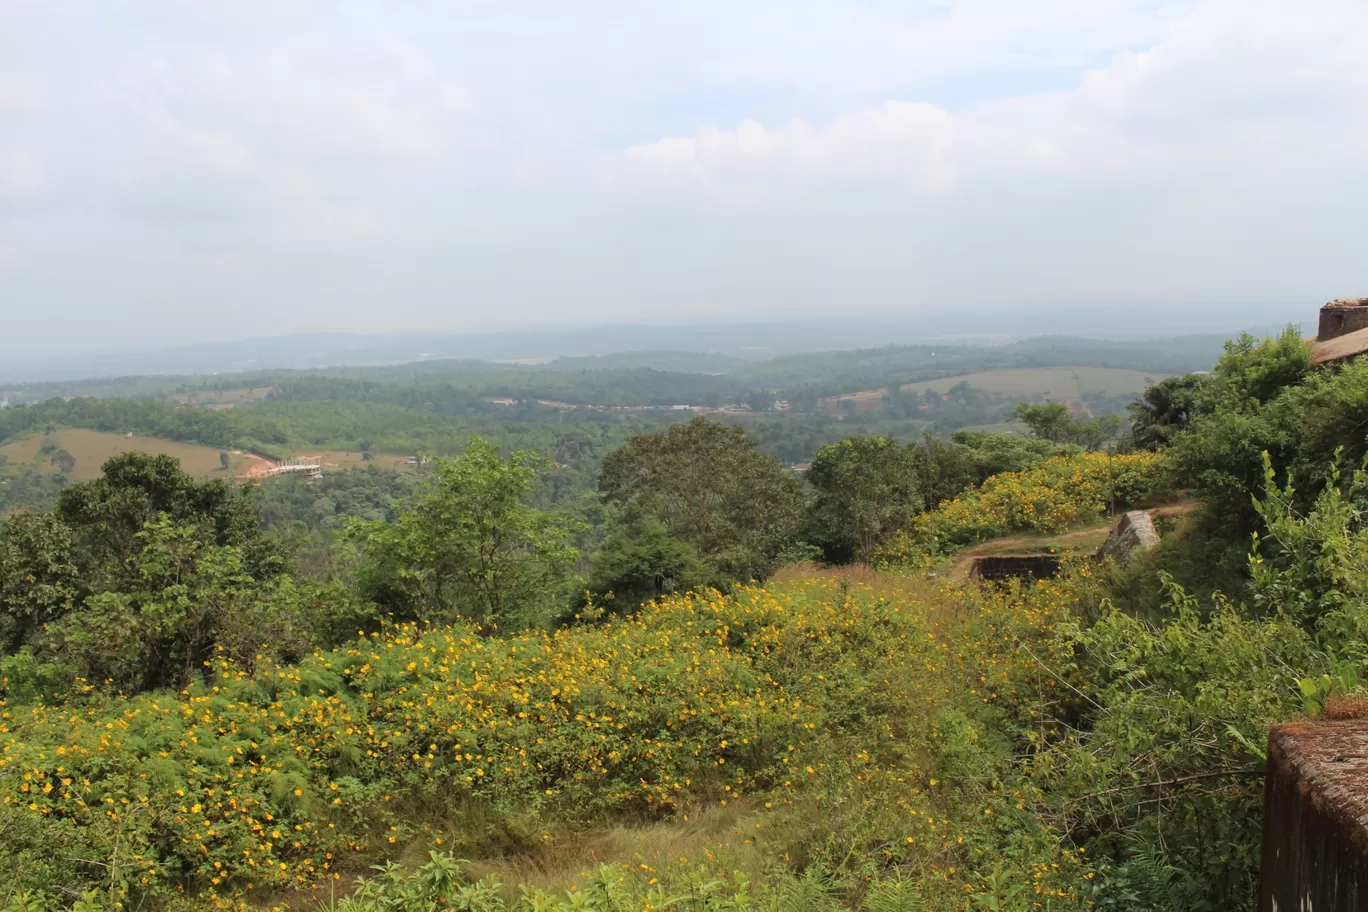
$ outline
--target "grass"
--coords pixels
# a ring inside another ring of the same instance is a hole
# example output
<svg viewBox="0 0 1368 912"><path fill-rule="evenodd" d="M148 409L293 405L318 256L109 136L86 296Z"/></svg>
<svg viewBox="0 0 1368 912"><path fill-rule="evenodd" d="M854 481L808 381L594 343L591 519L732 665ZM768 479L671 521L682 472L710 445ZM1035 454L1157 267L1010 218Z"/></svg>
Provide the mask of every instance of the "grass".
<svg viewBox="0 0 1368 912"><path fill-rule="evenodd" d="M505 885L506 899L516 900L522 887L563 894L584 881L587 871L601 864L617 864L660 871L669 870L681 859L704 859L710 854L722 854L754 876L762 876L763 860L753 838L773 815L766 813L758 801L743 799L726 806L698 805L668 820L612 825L585 832L565 831L526 852L472 863L467 870L475 878L493 874ZM407 850L405 862L422 861L427 845L413 844Z"/></svg>
<svg viewBox="0 0 1368 912"><path fill-rule="evenodd" d="M1008 434L1023 437L1030 437L1029 430L1025 424L1018 421L1011 421L967 426L958 430L969 432L976 432L988 434Z"/></svg>
<svg viewBox="0 0 1368 912"><path fill-rule="evenodd" d="M991 393L1026 396L1042 396L1060 400L1077 399L1088 393L1102 393L1108 395L1139 394L1151 383L1160 380L1163 376L1125 369L1082 367L1060 367L1052 368L1008 369L982 372L904 385L904 390L911 392L935 391L944 392L962 382Z"/></svg>
<svg viewBox="0 0 1368 912"><path fill-rule="evenodd" d="M169 455L179 459L185 472L195 477L234 479L262 463L255 456L231 450L227 471L222 468L219 449L211 447L166 439L74 428L58 428L51 434L35 434L0 447L0 456L7 457L11 464L36 466L44 471L57 472L58 468L42 450L47 446L66 450L76 460L72 480L85 481L99 477L101 465L111 457L128 452ZM289 453L295 459L320 462L325 472L362 468L371 465L402 471L406 467L405 456L373 453L369 462L360 451L313 450Z"/></svg>
<svg viewBox="0 0 1368 912"><path fill-rule="evenodd" d="M1093 554L1100 550L1107 540L1120 517L1119 514L1093 525L1064 533L1023 533L989 540L954 554L937 562L934 568L938 573L954 579L965 579L975 558L985 557L1031 555L1060 553L1073 554ZM1183 500L1148 509L1156 522L1162 525L1165 517L1177 520L1191 512L1196 505L1193 501ZM1162 494L1146 500L1164 501Z"/></svg>
<svg viewBox="0 0 1368 912"><path fill-rule="evenodd" d="M960 552L956 556L962 558L1052 553L1059 551L1095 552L1106 541L1117 519L1110 518L1101 523L1066 533L1052 534L1032 533L991 540Z"/></svg>
<svg viewBox="0 0 1368 912"><path fill-rule="evenodd" d="M603 624L481 638L468 627L390 628L302 658L297 665L218 666L211 685L70 706L25 705L0 734L0 761L54 786L36 790L15 776L0 777L0 878L52 892L104 881L86 860L132 859L142 879L116 887L127 907L325 909L368 864L390 859L412 870L433 849L467 859L470 875L495 875L513 899L519 886L582 893L596 866L606 864L630 879L633 902L572 908L668 908L652 888L683 896L701 879L755 882L764 903L708 908L932 908L949 912L991 907L982 897L985 873L1072 901L1093 875L1028 806L1029 785L1012 767L1011 744L992 729L1007 712L1029 724L1049 698L1033 663L1056 660L1048 635L1074 599L1063 580L1014 589L961 588L861 567L792 567L766 587L668 598ZM134 808L110 810L82 797L94 793L115 804L125 792ZM863 902L879 890L905 891L898 904Z"/></svg>
<svg viewBox="0 0 1368 912"><path fill-rule="evenodd" d="M170 455L180 460L184 470L193 476L212 478L230 478L245 470L252 460L247 455L230 453L229 465L226 471L222 468L219 449L206 446L163 439L71 428L60 428L49 434L38 434L15 441L0 448L0 455L6 456L12 464L36 465L46 471L57 472L58 468L42 450L47 445L66 450L75 460L75 467L71 475L77 482L98 478L102 464L111 457L128 452Z"/></svg>
<svg viewBox="0 0 1368 912"><path fill-rule="evenodd" d="M1115 523L1114 518L1099 524L1067 533L1057 534L1031 533L990 540L942 559L933 566L934 572L953 580L965 580L975 560L983 557L1024 556L1055 554L1087 555L1096 553L1108 539Z"/></svg>
<svg viewBox="0 0 1368 912"><path fill-rule="evenodd" d="M365 468L370 465L402 471L406 467L405 456L400 455L373 453L370 461L365 460L361 451L313 450L291 453L292 458L308 461L318 461L322 466L324 471Z"/></svg>
<svg viewBox="0 0 1368 912"><path fill-rule="evenodd" d="M882 573L865 566L822 567L799 563L781 569L765 588L780 613L766 621L802 634L773 641L773 649L788 649L800 642L820 687L826 721L797 743L792 786L780 776L767 787L741 797L703 789L666 814L615 814L584 825L531 814L501 819L485 804L456 801L405 810L412 832L400 842L378 840L339 859L336 887L312 885L271 893L269 902L300 911L328 904L333 893L351 893L351 880L379 855L415 869L433 848L472 860L464 866L471 879L492 875L502 883L504 899L514 902L525 887L560 894L583 889L592 870L604 864L629 873L642 886L675 880L692 868L732 872L770 890L791 887L788 871L855 866L870 855L860 890L895 861L906 867L895 878L924 879L953 900L971 888L950 879L973 858L971 827L1012 808L1006 797L978 792L963 800L935 787L943 766L935 755L941 711L959 706L971 692L964 676L975 660L952 649L965 642L998 642L960 629L983 623L985 615L956 592L922 576ZM842 602L856 615L877 600L900 606L866 642L883 658L864 683L851 678L856 691L880 712L856 715L870 724L853 727L840 702L828 703L855 669L805 652L837 633L805 608L810 599ZM762 628L733 620L746 642L759 636ZM1027 615L1014 608L1008 615L1014 625ZM988 703L987 699L969 695L968 704ZM667 657L662 653L646 663L652 667ZM718 643L720 653L742 647ZM971 680L988 681L977 669ZM819 908L802 902L788 908ZM556 737L548 726L541 735Z"/></svg>
<svg viewBox="0 0 1368 912"><path fill-rule="evenodd" d="M1029 556L1053 554L1084 555L1096 553L1107 540L1117 520L1112 518L1095 525L1061 534L1024 533L990 540L939 559L929 567L935 577L955 581L967 580L974 561L981 557Z"/></svg>

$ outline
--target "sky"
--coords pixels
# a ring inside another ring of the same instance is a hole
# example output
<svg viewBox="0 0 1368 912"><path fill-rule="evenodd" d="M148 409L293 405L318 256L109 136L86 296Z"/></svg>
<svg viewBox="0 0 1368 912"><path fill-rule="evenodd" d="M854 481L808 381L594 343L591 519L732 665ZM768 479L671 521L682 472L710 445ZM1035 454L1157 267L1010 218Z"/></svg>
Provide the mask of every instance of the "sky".
<svg viewBox="0 0 1368 912"><path fill-rule="evenodd" d="M1360 0L852 0L848 2L440 0L0 0L0 357L224 340L307 331L456 331L576 323L788 319L955 311L991 324L991 314L1067 305L1104 308L1290 304L1308 311L1334 297L1368 296L1368 65L1368 4Z"/></svg>

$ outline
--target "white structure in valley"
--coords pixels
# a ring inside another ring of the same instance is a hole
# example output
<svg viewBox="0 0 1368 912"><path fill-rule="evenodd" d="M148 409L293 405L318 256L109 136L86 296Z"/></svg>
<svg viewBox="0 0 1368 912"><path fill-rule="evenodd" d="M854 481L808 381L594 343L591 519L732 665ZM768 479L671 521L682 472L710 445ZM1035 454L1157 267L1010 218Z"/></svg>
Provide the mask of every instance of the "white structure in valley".
<svg viewBox="0 0 1368 912"><path fill-rule="evenodd" d="M309 462L291 459L282 462L271 468L265 473L267 477L273 477L290 474L302 475L306 480L312 481L322 478L322 466L320 462Z"/></svg>

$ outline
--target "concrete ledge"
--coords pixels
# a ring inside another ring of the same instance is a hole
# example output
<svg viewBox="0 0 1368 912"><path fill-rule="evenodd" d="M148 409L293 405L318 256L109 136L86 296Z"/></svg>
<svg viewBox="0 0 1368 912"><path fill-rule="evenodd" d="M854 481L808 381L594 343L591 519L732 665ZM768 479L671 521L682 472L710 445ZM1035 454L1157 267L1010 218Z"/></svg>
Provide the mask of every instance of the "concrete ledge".
<svg viewBox="0 0 1368 912"><path fill-rule="evenodd" d="M1060 557L1049 555L1018 555L1016 556L990 556L974 558L969 573L970 577L988 580L999 580L1015 578L1031 579L1052 578L1059 572Z"/></svg>
<svg viewBox="0 0 1368 912"><path fill-rule="evenodd" d="M1368 720L1334 722L1292 723L1276 727L1270 732L1265 791L1265 814L1259 906L1260 912L1344 912L1368 910Z"/></svg>

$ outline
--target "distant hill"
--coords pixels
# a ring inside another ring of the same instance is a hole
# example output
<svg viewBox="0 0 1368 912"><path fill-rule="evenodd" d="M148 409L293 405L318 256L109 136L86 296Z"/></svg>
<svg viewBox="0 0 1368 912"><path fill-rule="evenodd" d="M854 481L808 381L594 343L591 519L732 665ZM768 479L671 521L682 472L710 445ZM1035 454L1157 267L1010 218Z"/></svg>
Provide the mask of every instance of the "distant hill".
<svg viewBox="0 0 1368 912"><path fill-rule="evenodd" d="M1035 336L1064 335L1122 340L1211 333L1227 337L1241 327L1278 328L1290 320L1311 317L1310 309L1291 305L1240 306L1216 305L1183 308L1121 307L1112 303L1105 307L1020 308L979 312L921 307L919 313L877 316L852 314L844 307L838 315L821 319L676 325L615 324L611 325L549 326L493 332L362 334L323 332L168 347L40 357L14 351L0 362L0 386L22 382L75 380L106 377L243 372L277 369L310 369L349 365L377 365L453 359L502 362L523 362L647 352L704 353L747 362L806 352L873 348L896 344L997 344Z"/></svg>
<svg viewBox="0 0 1368 912"><path fill-rule="evenodd" d="M1117 341L1046 335L998 345L972 345L960 342L815 351L758 359L714 353L673 350L620 352L515 363L456 358L431 359L393 364L340 365L303 370L275 369L233 373L119 377L0 385L0 399L15 404L84 396L103 398L159 398L182 403L236 405L290 387L297 398L299 382L309 381L315 390L324 378L364 383L441 384L445 395L460 390L471 396L493 396L604 404L666 404L747 398L754 391L825 396L845 394L897 382L912 383L990 370L1062 366L1126 369L1160 377L1210 368L1221 353L1227 334Z"/></svg>

